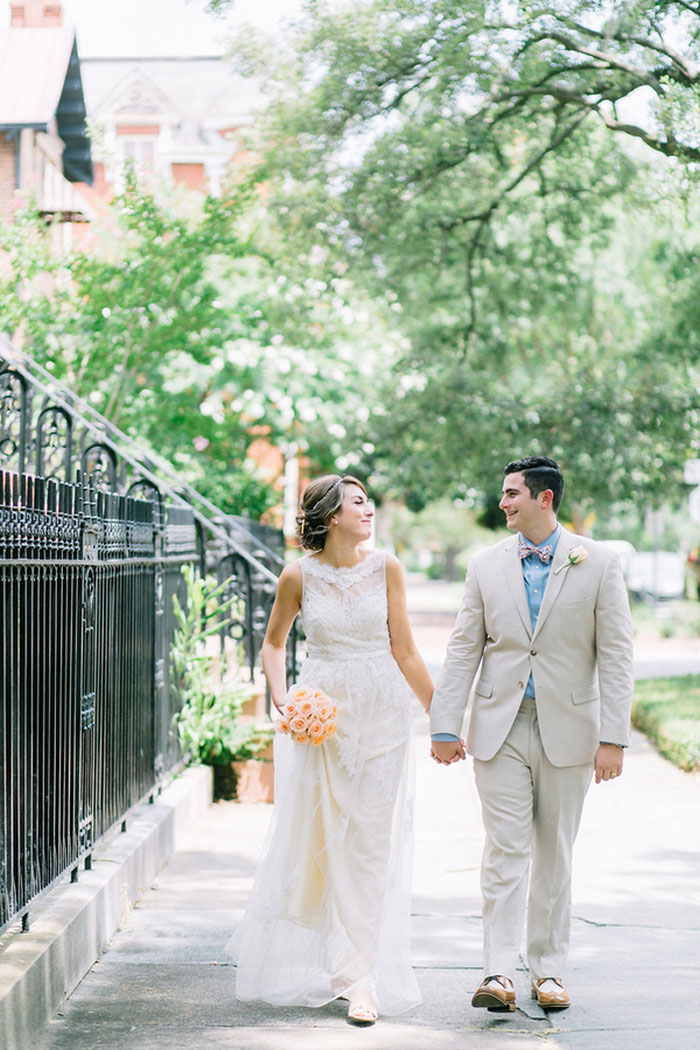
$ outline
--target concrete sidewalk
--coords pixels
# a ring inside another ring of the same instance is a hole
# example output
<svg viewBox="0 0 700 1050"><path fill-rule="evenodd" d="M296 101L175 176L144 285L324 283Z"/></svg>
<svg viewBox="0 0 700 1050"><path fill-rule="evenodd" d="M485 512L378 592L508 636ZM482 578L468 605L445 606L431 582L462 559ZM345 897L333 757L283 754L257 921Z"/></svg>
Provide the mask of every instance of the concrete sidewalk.
<svg viewBox="0 0 700 1050"><path fill-rule="evenodd" d="M482 835L478 805L469 764L442 769L428 759L428 720L416 709L418 756L415 871L412 924L413 956L424 998L421 1008L363 1030L345 1024L346 1003L334 1003L318 1011L236 1003L235 968L223 950L244 908L271 807L236 803L214 804L181 840L178 850L125 921L106 952L55 1018L38 1050L202 1050L206 1047L260 1050L355 1047L428 1050L516 1050L529 1047L551 1050L692 1050L700 1044L700 776L678 772L636 734L621 780L591 788L576 849L572 946L567 978L574 1005L568 1011L548 1016L531 1001L526 970L517 974L518 1011L511 1015L490 1014L469 1005L481 972L479 869ZM443 647L450 623L425 623L416 616L416 635L432 665Z"/></svg>

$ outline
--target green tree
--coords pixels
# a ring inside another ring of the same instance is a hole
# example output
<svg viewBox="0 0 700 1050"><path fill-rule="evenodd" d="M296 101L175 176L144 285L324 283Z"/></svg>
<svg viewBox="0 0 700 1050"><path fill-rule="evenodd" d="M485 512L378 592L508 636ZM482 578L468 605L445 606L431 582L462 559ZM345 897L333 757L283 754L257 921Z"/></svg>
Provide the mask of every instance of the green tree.
<svg viewBox="0 0 700 1050"><path fill-rule="evenodd" d="M247 455L251 443L262 436L289 450L299 450L327 470L353 439L351 420L366 413L391 345L391 332L338 274L319 281L317 255L278 260L259 227L259 191L240 182L220 199L191 197L176 201L149 191L128 171L123 192L115 200L107 225L94 235L98 243L56 257L42 219L29 210L0 231L0 241L8 266L0 278L0 327L21 339L25 350L148 450L169 460L181 475L226 511L258 517L279 498Z"/></svg>
<svg viewBox="0 0 700 1050"><path fill-rule="evenodd" d="M91 234L95 243L58 256L39 216L29 209L1 230L0 243L10 267L0 285L0 325L23 343L23 348L76 393L151 452L170 460L186 480L200 485L205 495L219 494L224 511L241 512L248 507L258 517L277 498L245 458L250 439L244 418L210 411L211 380L231 324L220 306L214 272L216 259L243 255L248 248L238 229L247 200L242 192L225 199L206 198L200 206L174 207L142 188L132 170L125 173L125 189L115 200L105 224Z"/></svg>
<svg viewBox="0 0 700 1050"><path fill-rule="evenodd" d="M700 156L697 88L699 7L686 3L598 3L569 1L502 3L456 0L375 0L343 5L309 2L285 53L247 35L236 56L252 73L264 69L272 97L263 134L266 146L258 174L270 187L270 213L291 250L300 250L320 233L354 280L395 303L408 344L382 397L388 410L368 420L369 463L380 485L400 491L416 506L440 495L460 495L464 487L493 485L494 472L513 452L545 450L560 457L577 480L580 514L591 501L657 499L677 491L683 460L697 449L698 403L693 363L655 324L656 288L669 274L662 254L647 254L636 272L653 281L643 296L610 263L611 251L628 251L635 240L618 215L626 205L633 221L654 227L659 164L694 164ZM659 241L672 241L676 232L660 232Z"/></svg>
<svg viewBox="0 0 700 1050"><path fill-rule="evenodd" d="M498 492L501 467L515 454L552 454L562 462L573 483L565 498L564 512L579 526L588 513L625 501L643 512L649 502L676 501L684 494L683 471L685 460L700 449L700 384L693 326L697 318L698 278L691 265L699 247L677 245L665 224L645 211L630 216L611 233L609 247L597 252L593 267L581 260L577 279L562 286L569 300L559 303L544 274L533 309L524 304L494 315L494 333L503 333L498 347L496 336L473 340L473 350L467 358L449 351L404 361L404 372L390 413L378 420L377 465L415 507L443 495L465 496L474 485L493 498ZM645 223L648 240L640 241L637 230ZM589 250L584 242L577 255Z"/></svg>

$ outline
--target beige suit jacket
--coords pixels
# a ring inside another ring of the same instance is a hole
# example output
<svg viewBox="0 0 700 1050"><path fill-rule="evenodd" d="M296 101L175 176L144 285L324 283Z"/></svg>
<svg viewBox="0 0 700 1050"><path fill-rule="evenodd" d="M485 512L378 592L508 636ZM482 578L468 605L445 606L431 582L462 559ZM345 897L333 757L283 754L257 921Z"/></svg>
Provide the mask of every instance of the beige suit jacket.
<svg viewBox="0 0 700 1050"><path fill-rule="evenodd" d="M539 614L533 634L516 534L471 557L463 599L447 649L446 659L431 705L431 732L460 735L470 694L472 699L467 732L467 751L477 759L490 760L501 747L515 719L531 672L534 680L539 727L545 754L556 767L591 762L600 741L627 745L633 689L632 630L627 594L618 558L605 547L562 528ZM584 546L588 557L576 564L569 563L568 552L574 546Z"/></svg>

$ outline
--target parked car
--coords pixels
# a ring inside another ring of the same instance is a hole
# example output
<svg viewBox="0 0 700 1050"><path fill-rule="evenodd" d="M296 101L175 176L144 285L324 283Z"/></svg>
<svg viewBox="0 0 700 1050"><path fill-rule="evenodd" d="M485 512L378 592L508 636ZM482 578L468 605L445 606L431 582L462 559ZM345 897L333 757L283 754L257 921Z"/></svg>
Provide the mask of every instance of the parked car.
<svg viewBox="0 0 700 1050"><path fill-rule="evenodd" d="M685 597L685 562L680 554L667 551L656 551L652 552L637 552L629 557L626 568L625 578L630 595L641 600L671 600Z"/></svg>
<svg viewBox="0 0 700 1050"><path fill-rule="evenodd" d="M623 575L627 581L627 578L632 559L639 553L631 542L624 540L600 540L600 544L617 553L620 559Z"/></svg>

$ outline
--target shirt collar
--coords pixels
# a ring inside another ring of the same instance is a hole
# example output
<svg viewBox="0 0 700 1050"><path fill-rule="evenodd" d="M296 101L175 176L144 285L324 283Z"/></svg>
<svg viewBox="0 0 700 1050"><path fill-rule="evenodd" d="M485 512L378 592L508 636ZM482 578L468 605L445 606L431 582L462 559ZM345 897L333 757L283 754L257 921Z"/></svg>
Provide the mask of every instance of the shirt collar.
<svg viewBox="0 0 700 1050"><path fill-rule="evenodd" d="M535 545L538 549L543 547L548 544L551 546L551 553L553 554L556 548L559 538L561 530L561 527L558 522L557 525L551 534L543 541L539 544ZM532 542L521 533L519 533L519 539L524 542L528 543Z"/></svg>

